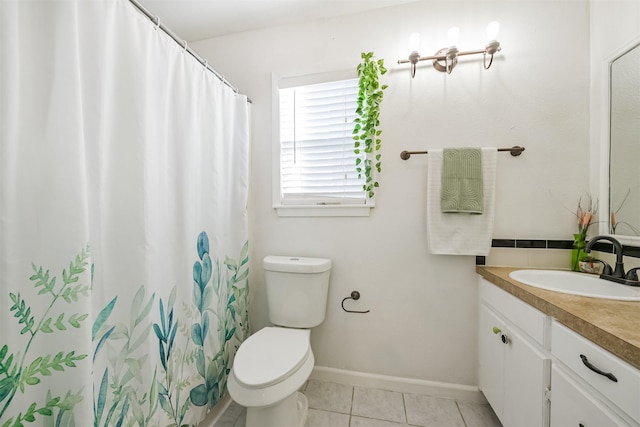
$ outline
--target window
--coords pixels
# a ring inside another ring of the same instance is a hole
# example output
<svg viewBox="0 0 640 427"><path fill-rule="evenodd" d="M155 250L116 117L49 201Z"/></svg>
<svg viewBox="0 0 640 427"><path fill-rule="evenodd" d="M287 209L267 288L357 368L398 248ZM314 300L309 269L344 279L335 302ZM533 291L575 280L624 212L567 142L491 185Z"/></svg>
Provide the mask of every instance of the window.
<svg viewBox="0 0 640 427"><path fill-rule="evenodd" d="M289 215L298 208L296 215L335 215L339 211L343 211L338 215L363 215L350 208L359 207L366 207L366 215L371 204L363 190L364 177L358 177L355 166L357 156L353 149L353 131L358 92L358 79L349 79L312 84L284 86L281 84L279 90L279 153L280 191L278 197L274 202L280 214Z"/></svg>

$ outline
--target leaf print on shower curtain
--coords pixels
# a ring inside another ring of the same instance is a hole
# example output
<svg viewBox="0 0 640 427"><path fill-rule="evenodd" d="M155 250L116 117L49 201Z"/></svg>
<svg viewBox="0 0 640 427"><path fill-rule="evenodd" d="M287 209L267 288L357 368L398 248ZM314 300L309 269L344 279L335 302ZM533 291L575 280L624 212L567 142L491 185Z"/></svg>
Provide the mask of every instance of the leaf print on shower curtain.
<svg viewBox="0 0 640 427"><path fill-rule="evenodd" d="M9 309L16 321L22 345L18 348L11 348L4 340L0 341L0 419L6 419L3 426L20 426L26 423L38 422L44 423L43 418L50 417L73 424L73 407L84 398L82 390L70 391L60 395L52 395L48 391L44 400L34 401L27 406L16 412L11 405L17 394L27 398L30 394L35 395L32 388L40 388L43 379L67 373L88 356L72 349L50 353L43 352L41 348L36 349L37 341L47 335L55 335L68 334L86 327L88 314L76 311L83 308L77 301L89 297L91 285L89 274L85 274L90 256L89 248L85 248L69 264L68 269L62 269L61 281L42 267L32 264L34 274L29 277L34 289L38 291L35 299L42 300L33 305L19 293L9 292L9 298L12 303Z"/></svg>
<svg viewBox="0 0 640 427"><path fill-rule="evenodd" d="M194 286L193 301L198 317L191 330L193 342L197 345L196 356L197 369L204 382L192 388L190 394L191 400L195 405L213 407L226 392L226 383L230 368L230 341L237 336L236 330L239 326L242 332L238 338L239 343L248 336L249 330L247 305L248 285L248 242L243 245L238 262L227 257L223 264L218 260L212 261L209 255L209 240L206 232L202 232L198 237L197 247L199 260L194 263L193 272ZM217 323L217 341L209 344L213 357L205 357L208 342L209 318L209 312L215 313ZM217 306L213 308L213 292L215 293Z"/></svg>
<svg viewBox="0 0 640 427"><path fill-rule="evenodd" d="M249 129L247 97L227 86L126 0L57 2L0 2L0 218L0 427L36 426L53 427L197 426L226 394L227 377L237 348L248 335L248 189Z"/></svg>
<svg viewBox="0 0 640 427"><path fill-rule="evenodd" d="M144 286L140 286L132 301L127 321L112 323L110 317L117 304L117 296L112 299L98 314L93 324L92 333L92 340L94 344L93 363L104 350L107 365L101 372L99 383L94 383L94 426L129 425L147 426L152 425L157 408L157 398L155 388L156 367L153 371L154 380L147 385L143 373L145 365L149 363L149 356L145 349L150 340L151 322L148 318L156 294L151 294L145 301L146 293Z"/></svg>

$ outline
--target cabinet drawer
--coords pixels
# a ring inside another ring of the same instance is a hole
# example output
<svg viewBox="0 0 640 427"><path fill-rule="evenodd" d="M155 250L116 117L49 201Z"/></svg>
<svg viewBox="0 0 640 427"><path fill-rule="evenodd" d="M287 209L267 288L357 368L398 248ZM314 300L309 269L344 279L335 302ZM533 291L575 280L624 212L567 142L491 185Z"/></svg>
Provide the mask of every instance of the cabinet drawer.
<svg viewBox="0 0 640 427"><path fill-rule="evenodd" d="M543 313L505 291L487 281L486 279L480 277L480 299L506 318L512 323L516 325L536 342L542 346L548 348L545 341L545 327L548 317Z"/></svg>
<svg viewBox="0 0 640 427"><path fill-rule="evenodd" d="M556 365L552 369L552 384L551 407L550 427L558 427L577 426L590 427L608 427L629 426L601 403L595 399L586 391L567 376Z"/></svg>
<svg viewBox="0 0 640 427"><path fill-rule="evenodd" d="M580 377L622 410L637 421L640 421L640 409L638 403L640 399L640 371L588 340L553 319L551 336L552 338L551 347L552 354L565 364ZM602 374L595 372L594 369L600 370ZM611 379L603 374L610 374ZM591 365L591 369L586 365Z"/></svg>

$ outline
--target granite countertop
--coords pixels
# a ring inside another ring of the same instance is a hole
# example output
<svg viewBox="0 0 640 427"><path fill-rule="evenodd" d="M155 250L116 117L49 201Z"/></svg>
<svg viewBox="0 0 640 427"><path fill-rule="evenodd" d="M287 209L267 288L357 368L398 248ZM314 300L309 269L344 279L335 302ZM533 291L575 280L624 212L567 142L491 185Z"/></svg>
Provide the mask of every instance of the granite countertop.
<svg viewBox="0 0 640 427"><path fill-rule="evenodd" d="M509 277L509 273L524 268L481 266L476 266L476 272L492 283L546 314L555 318L561 323L639 369L640 369L640 302L617 301L572 295L540 289L526 285Z"/></svg>

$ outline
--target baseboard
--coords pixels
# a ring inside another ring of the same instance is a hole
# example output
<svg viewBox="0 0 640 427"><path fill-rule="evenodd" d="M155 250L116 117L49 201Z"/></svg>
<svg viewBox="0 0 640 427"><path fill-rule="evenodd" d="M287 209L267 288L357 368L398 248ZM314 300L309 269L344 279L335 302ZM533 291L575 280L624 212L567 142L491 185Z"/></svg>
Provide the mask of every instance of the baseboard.
<svg viewBox="0 0 640 427"><path fill-rule="evenodd" d="M479 403L487 403L486 399L480 391L478 387L447 383L423 380L366 373L319 366L315 366L311 374L310 378L319 380L339 383L348 385L382 389L392 391L440 397Z"/></svg>

